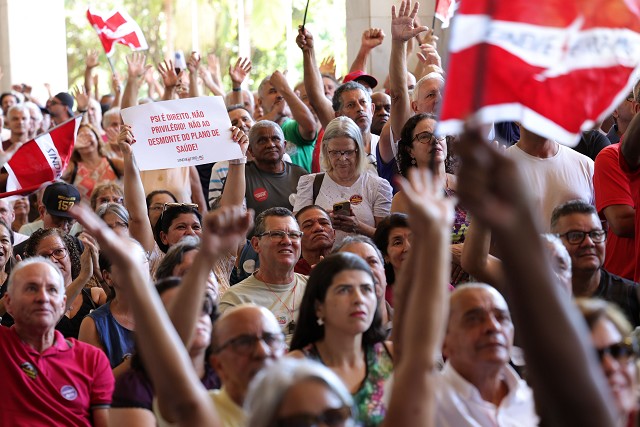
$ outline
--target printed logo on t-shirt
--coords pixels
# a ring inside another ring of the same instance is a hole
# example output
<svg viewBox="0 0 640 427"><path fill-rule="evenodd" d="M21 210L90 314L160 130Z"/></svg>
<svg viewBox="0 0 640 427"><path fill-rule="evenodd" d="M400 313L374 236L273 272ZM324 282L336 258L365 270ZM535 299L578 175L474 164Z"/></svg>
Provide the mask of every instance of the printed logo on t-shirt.
<svg viewBox="0 0 640 427"><path fill-rule="evenodd" d="M349 200L352 205L358 205L363 202L363 197L360 195L355 194L357 195L352 195Z"/></svg>
<svg viewBox="0 0 640 427"><path fill-rule="evenodd" d="M288 323L289 320L287 315L282 313L274 313L274 314L279 325L284 326Z"/></svg>
<svg viewBox="0 0 640 427"><path fill-rule="evenodd" d="M69 385L65 385L60 389L61 396L67 400L72 401L76 399L78 395L77 391L73 386Z"/></svg>
<svg viewBox="0 0 640 427"><path fill-rule="evenodd" d="M256 264L255 260L251 259L248 259L250 260L246 260L242 265L242 268L246 273L251 274L255 271L255 264Z"/></svg>
<svg viewBox="0 0 640 427"><path fill-rule="evenodd" d="M29 378L34 379L37 377L38 373L37 369L31 363L27 362L24 362L20 364L21 368Z"/></svg>
<svg viewBox="0 0 640 427"><path fill-rule="evenodd" d="M264 188L261 187L254 190L253 196L256 201L261 202L265 201L268 197L268 191Z"/></svg>

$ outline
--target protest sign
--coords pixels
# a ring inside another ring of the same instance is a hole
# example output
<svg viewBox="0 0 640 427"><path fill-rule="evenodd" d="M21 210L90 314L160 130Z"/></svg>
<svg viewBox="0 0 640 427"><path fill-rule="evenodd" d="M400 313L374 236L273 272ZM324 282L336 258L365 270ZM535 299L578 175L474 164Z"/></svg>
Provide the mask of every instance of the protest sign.
<svg viewBox="0 0 640 427"><path fill-rule="evenodd" d="M124 123L131 126L136 142L132 147L140 170L152 170L192 166L243 157L240 148L231 138L231 124L222 97L200 97L149 103L124 109L121 113Z"/></svg>
<svg viewBox="0 0 640 427"><path fill-rule="evenodd" d="M453 134L461 132L463 121L472 117L479 123L516 121L535 133L568 145L576 145L581 131L592 128L609 115L614 108L625 100L638 77L640 66L640 13L631 0L615 0L591 2L579 0L509 0L462 0L453 24L449 62L438 134Z"/></svg>

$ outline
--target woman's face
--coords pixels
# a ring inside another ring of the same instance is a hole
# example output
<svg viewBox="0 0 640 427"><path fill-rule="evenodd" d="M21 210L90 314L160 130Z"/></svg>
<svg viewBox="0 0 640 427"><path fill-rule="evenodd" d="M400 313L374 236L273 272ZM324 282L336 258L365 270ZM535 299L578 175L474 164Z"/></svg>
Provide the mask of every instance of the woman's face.
<svg viewBox="0 0 640 427"><path fill-rule="evenodd" d="M196 330L188 348L190 355L194 355L205 351L208 346L209 346L211 339L212 326L211 313L206 313L203 307L203 311L200 315L196 324ZM163 291L160 297L165 307L169 307L179 290L179 286ZM208 309L213 308L212 304L206 305Z"/></svg>
<svg viewBox="0 0 640 427"><path fill-rule="evenodd" d="M72 282L71 265L71 260L68 249L66 247L62 239L57 235L49 235L41 240L36 249L36 253L38 256L42 256L49 259L58 266L62 273L65 282L65 286L67 286Z"/></svg>
<svg viewBox="0 0 640 427"><path fill-rule="evenodd" d="M111 203L115 203L123 205L123 195L118 193L111 189L107 188L102 190L96 199L96 211L103 204Z"/></svg>
<svg viewBox="0 0 640 427"><path fill-rule="evenodd" d="M30 203L28 197L24 197L17 199L14 203L14 211L16 215L27 215L29 212L30 207Z"/></svg>
<svg viewBox="0 0 640 427"><path fill-rule="evenodd" d="M274 420L279 425L303 426L310 425L329 425L333 427L339 427L346 426L350 416L350 407L345 407L339 396L335 393L323 382L317 379L309 378L298 382L289 388L284 395ZM315 421L309 423L310 419Z"/></svg>
<svg viewBox="0 0 640 427"><path fill-rule="evenodd" d="M385 272L383 262L379 259L378 254L372 246L366 243L360 242L355 242L350 244L343 246L340 252L347 252L355 254L359 256L365 260L371 269L376 281L376 295L379 300L384 298L386 287L387 285Z"/></svg>
<svg viewBox="0 0 640 427"><path fill-rule="evenodd" d="M325 332L332 328L355 335L365 332L372 324L377 305L377 301L373 279L367 272L360 270L345 270L335 275L326 293L324 302L317 305L316 316L324 321Z"/></svg>
<svg viewBox="0 0 640 427"><path fill-rule="evenodd" d="M10 230L3 226L0 226L0 268L4 269L4 268L12 255L11 232Z"/></svg>
<svg viewBox="0 0 640 427"><path fill-rule="evenodd" d="M616 358L605 352L600 359L601 365L607 379L617 407L621 413L627 414L637 407L636 392L636 380L637 374L635 362L635 358L631 356L625 356ZM605 317L601 317L593 326L591 331L591 335L594 346L597 350L607 349L612 345L621 343L623 339L622 335L612 322Z"/></svg>
<svg viewBox="0 0 640 427"><path fill-rule="evenodd" d="M98 141L95 134L90 129L86 127L82 127L78 132L74 148L79 151L86 152L94 150L97 150L98 145Z"/></svg>
<svg viewBox="0 0 640 427"><path fill-rule="evenodd" d="M355 176L358 159L357 144L353 139L346 137L337 137L327 141L327 151L332 170L339 178L351 178Z"/></svg>
<svg viewBox="0 0 640 427"><path fill-rule="evenodd" d="M149 208L149 213L148 213L150 221L152 227L154 227L163 211L164 203L173 203L175 202L172 197L167 194L160 193L153 196Z"/></svg>
<svg viewBox="0 0 640 427"><path fill-rule="evenodd" d="M428 167L432 156L434 156L435 164L439 165L445 161L447 154L446 138L437 139L434 137L429 139L429 134L433 135L436 127L436 121L432 119L422 119L416 126L412 135L412 146L408 152L415 158L417 167Z"/></svg>
<svg viewBox="0 0 640 427"><path fill-rule="evenodd" d="M195 213L183 213L174 218L166 233L162 231L160 233L160 238L164 244L170 247L181 240L185 235L200 236L202 228L199 220Z"/></svg>
<svg viewBox="0 0 640 427"><path fill-rule="evenodd" d="M398 273L401 266L411 247L411 241L412 231L407 227L395 227L390 230L387 248L387 254L384 259L393 266L394 272Z"/></svg>
<svg viewBox="0 0 640 427"><path fill-rule="evenodd" d="M107 212L102 218L105 223L118 235L124 237L129 237L129 229L127 224L119 217L115 214L111 212Z"/></svg>

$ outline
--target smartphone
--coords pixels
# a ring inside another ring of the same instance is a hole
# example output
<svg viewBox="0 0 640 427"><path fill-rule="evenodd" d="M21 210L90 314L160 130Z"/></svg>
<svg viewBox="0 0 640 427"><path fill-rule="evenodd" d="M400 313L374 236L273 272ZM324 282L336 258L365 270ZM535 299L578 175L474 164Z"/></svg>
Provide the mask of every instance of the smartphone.
<svg viewBox="0 0 640 427"><path fill-rule="evenodd" d="M340 215L351 216L351 205L349 201L345 201L343 202L339 202L334 204L333 207L333 211L334 215Z"/></svg>
<svg viewBox="0 0 640 427"><path fill-rule="evenodd" d="M174 67L177 75L178 74L179 74L181 70L183 70L187 68L186 64L186 60L183 52L181 51L176 51L174 57Z"/></svg>

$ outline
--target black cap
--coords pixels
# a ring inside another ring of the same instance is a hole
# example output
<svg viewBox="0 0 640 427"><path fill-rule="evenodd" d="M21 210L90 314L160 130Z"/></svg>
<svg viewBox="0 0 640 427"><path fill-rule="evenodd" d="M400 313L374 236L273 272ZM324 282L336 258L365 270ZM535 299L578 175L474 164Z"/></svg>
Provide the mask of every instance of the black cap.
<svg viewBox="0 0 640 427"><path fill-rule="evenodd" d="M80 202L80 194L74 186L63 182L56 182L46 187L43 196L42 201L48 213L52 215L61 217L72 218L68 211L73 205Z"/></svg>

